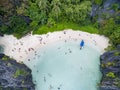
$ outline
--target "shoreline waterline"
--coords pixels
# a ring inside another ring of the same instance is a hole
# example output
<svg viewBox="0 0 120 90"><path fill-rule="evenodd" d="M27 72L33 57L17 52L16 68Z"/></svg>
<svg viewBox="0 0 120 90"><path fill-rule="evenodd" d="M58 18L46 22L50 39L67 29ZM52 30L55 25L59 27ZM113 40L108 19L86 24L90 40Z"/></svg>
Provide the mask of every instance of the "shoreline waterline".
<svg viewBox="0 0 120 90"><path fill-rule="evenodd" d="M95 34L91 34L86 32L78 31L74 31L70 29L62 31L61 31L50 33L45 34L41 35L35 35L29 34L25 36L20 39L16 39L13 35L5 35L4 37L0 37L0 45L4 46L5 47L4 50L4 54L5 54L11 57L12 58L13 58L19 62L23 62L28 56L34 53L35 53L35 51L43 46L45 46L47 44L53 43L60 40L77 40L81 41L83 39L85 42L94 44L95 45L101 50L101 53L103 53L105 48L109 45L109 39L103 36Z"/></svg>
<svg viewBox="0 0 120 90"><path fill-rule="evenodd" d="M96 47L100 54L101 54L106 50L104 50L109 44L109 39L103 36L102 36L95 34L91 34L86 32L78 31L74 31L70 29L68 30L61 31L50 33L49 33L41 35L35 35L29 34L25 36L20 39L16 39L13 35L5 35L4 37L0 37L0 45L4 47L4 54L5 54L18 61L18 62L22 62L26 64L31 69L33 74L34 73L36 70L32 69L34 68L34 64L37 64L37 62L35 63L33 63L33 67L30 66L28 63L34 62L35 56L34 58L30 58L31 55L38 55L38 50L41 50L41 52L43 48L50 44L52 44L56 43L60 41L68 42L69 41L74 41L78 43L76 43L77 49L78 51L79 49L79 42L82 40L86 41L85 42L85 44L89 44L89 46L95 45L94 46ZM98 70L95 72L99 73L99 74L97 74L99 76L99 79L97 79L99 82L100 76L100 71L98 67L100 66L97 66L96 70ZM96 75L95 73L94 73L86 77L92 77L93 74ZM98 65L99 62L99 60L97 60L98 63L94 66ZM43 68L47 70L47 67L42 66L45 67ZM80 89L79 85L75 87L77 88L78 86ZM70 83L70 87L72 84L73 83ZM94 83L94 85L96 81L94 80L92 81L95 81ZM86 61L86 59L82 60L85 61ZM38 62L40 62L39 60L38 58ZM34 78L34 74L33 75L33 79ZM64 76L63 78L66 80ZM67 88L69 87L65 87L63 88ZM95 48L93 47L92 47L93 49ZM62 70L59 68L58 68L58 69ZM93 89L96 90L96 89L97 88ZM92 60L91 63L93 62ZM56 78L57 80L57 77L55 77ZM84 89L84 84L83 87ZM91 54L90 52L89 54ZM75 57L74 55L73 57ZM91 71L93 70L89 70ZM68 73L70 73L69 71ZM90 73L92 72L88 72ZM56 76L56 74L54 75ZM76 75L78 75L77 73ZM97 76L96 78L98 78ZM39 90L39 86L38 89ZM93 56L94 58L94 55ZM55 83L54 84L55 86ZM48 89L48 86L47 87Z"/></svg>

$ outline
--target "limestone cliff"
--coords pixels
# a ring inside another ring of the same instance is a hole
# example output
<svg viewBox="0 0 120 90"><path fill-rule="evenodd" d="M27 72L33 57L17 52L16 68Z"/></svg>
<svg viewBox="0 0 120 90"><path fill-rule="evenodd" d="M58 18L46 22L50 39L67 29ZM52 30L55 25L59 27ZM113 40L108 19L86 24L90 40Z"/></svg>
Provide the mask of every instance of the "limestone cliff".
<svg viewBox="0 0 120 90"><path fill-rule="evenodd" d="M103 74L102 80L100 86L100 90L120 90L120 45L117 50L105 52L102 56L101 54L100 60L101 58L101 71Z"/></svg>
<svg viewBox="0 0 120 90"><path fill-rule="evenodd" d="M18 63L14 60L9 58L10 57L3 55L5 54L0 54L0 90L35 90L35 86L32 81L32 78L31 71L26 65Z"/></svg>

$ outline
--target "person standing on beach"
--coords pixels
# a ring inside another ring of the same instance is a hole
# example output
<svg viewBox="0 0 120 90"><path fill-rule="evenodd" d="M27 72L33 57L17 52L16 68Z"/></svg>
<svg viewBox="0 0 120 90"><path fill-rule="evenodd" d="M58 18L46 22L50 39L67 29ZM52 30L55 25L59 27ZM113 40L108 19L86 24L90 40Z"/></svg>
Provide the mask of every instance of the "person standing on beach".
<svg viewBox="0 0 120 90"><path fill-rule="evenodd" d="M84 41L83 39L80 43L80 48L81 50L84 45Z"/></svg>

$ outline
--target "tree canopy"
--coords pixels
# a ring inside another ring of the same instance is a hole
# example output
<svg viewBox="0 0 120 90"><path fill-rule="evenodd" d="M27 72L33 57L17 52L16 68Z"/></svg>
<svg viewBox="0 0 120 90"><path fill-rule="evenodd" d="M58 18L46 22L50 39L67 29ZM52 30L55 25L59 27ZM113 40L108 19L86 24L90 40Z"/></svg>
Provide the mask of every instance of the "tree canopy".
<svg viewBox="0 0 120 90"><path fill-rule="evenodd" d="M119 5L116 3L112 5L111 6L110 10L111 9L115 11L113 15L110 16L109 13L105 13L101 14L103 20L101 21L103 22L98 22L98 15L94 16L92 20L90 14L92 9L92 5L95 4L102 8L102 4L104 3L104 0L92 0L94 1L88 0L21 0L21 2L18 2L12 3L8 0L2 0L0 3L0 35L1 33L6 34L12 34L19 38L31 31L35 31L40 30L39 28L43 26L45 26L49 28L53 27L57 27L57 24L60 23L60 24L64 22L64 24L68 25L66 22L70 22L76 24L80 26L91 26L97 28L101 34L103 34L110 38L113 44L116 45L120 43L119 38L119 34L116 34L120 31L119 27L120 21L119 13L120 13ZM59 28L63 29L64 25L61 27ZM44 31L39 31L42 32Z"/></svg>

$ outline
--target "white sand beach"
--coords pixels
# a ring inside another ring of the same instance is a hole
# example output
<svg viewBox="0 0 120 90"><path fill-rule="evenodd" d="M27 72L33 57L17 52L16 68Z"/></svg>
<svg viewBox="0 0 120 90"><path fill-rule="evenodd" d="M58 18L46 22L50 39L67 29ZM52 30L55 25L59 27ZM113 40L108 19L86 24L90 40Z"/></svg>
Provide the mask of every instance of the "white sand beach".
<svg viewBox="0 0 120 90"><path fill-rule="evenodd" d="M37 49L40 48L45 45L51 43L53 43L59 40L72 40L70 39L76 40L80 40L81 42L82 38L85 42L91 43L97 46L101 51L103 53L105 48L109 45L109 39L103 36L95 34L91 34L86 32L78 31L74 31L70 29L67 30L54 32L53 33L49 33L41 35L35 35L29 34L25 36L18 40L19 39L17 39L12 35L4 35L4 37L0 37L0 45L4 46L5 47L4 50L4 54L5 54L15 59L19 62L26 60L26 59L28 56L29 55L35 52L36 52Z"/></svg>

